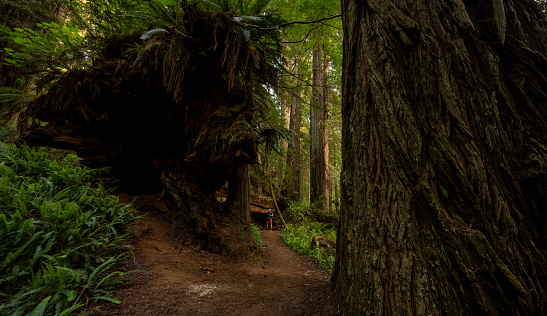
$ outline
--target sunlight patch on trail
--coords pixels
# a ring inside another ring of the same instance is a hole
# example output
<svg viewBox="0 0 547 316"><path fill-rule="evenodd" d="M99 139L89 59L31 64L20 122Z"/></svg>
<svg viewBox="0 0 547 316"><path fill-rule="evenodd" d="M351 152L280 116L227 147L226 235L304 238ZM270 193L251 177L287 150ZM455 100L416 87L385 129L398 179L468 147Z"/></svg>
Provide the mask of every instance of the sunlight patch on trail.
<svg viewBox="0 0 547 316"><path fill-rule="evenodd" d="M189 286L188 291L189 294L196 294L200 296L200 297L211 294L213 291L218 289L219 288L217 284L194 284Z"/></svg>

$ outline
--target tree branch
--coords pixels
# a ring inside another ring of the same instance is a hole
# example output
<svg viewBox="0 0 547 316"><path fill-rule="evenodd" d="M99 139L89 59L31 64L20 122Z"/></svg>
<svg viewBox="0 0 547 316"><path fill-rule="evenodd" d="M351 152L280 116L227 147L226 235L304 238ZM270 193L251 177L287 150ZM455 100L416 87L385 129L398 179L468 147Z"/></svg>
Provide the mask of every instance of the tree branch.
<svg viewBox="0 0 547 316"><path fill-rule="evenodd" d="M283 27L296 24L301 24L301 25L318 23L329 20L341 17L343 15L341 14L323 18L317 20L309 21L297 21L289 22L272 27L266 28L261 27L256 25L250 24L245 25L245 26L265 31L276 30Z"/></svg>

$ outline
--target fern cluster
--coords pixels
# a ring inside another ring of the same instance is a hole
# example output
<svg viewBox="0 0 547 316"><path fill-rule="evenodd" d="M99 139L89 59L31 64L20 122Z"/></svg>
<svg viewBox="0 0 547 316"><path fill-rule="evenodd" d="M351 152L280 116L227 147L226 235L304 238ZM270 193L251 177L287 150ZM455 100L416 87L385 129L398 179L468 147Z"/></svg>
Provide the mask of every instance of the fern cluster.
<svg viewBox="0 0 547 316"><path fill-rule="evenodd" d="M62 159L53 159L47 149L35 150L25 146L6 145L0 141L0 315L63 315L82 308L87 302L92 303L99 300L119 302L110 297L112 286L123 281L124 272L112 270L126 256L121 245L132 217L127 205L122 204L99 185L91 184L94 171L77 165L77 157L69 155Z"/></svg>
<svg viewBox="0 0 547 316"><path fill-rule="evenodd" d="M255 240L259 246L260 247L264 247L264 245L261 238L260 233L260 229L257 225L253 224L251 224L251 230L253 235L255 239Z"/></svg>
<svg viewBox="0 0 547 316"><path fill-rule="evenodd" d="M335 254L334 250L329 250L321 248L311 249L311 243L314 236L326 238L335 242L337 231L335 227L328 227L324 224L315 220L314 218L310 216L311 208L301 203L293 203L285 213L285 217L292 222L286 228L281 235L287 245L296 252L304 254L311 259L321 268L331 272L334 266Z"/></svg>

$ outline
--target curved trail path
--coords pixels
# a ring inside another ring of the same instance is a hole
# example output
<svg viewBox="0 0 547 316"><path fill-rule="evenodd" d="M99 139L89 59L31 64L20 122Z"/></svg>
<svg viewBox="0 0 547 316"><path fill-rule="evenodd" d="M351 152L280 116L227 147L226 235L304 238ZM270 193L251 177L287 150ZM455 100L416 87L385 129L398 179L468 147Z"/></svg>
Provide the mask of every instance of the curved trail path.
<svg viewBox="0 0 547 316"><path fill-rule="evenodd" d="M222 256L200 250L189 241L177 239L174 229L170 223L166 222L158 212L149 212L144 218L136 220L132 227L142 235L132 242L132 257L129 269L143 269L128 286L114 293L114 297L121 300L123 304L117 305L108 303L88 311L95 315L136 315L140 316L157 315L291 315L336 315L336 308L329 290L329 276L316 268L303 257L289 249L283 242L278 231L262 231L261 235L265 248L265 259L261 261L232 261Z"/></svg>

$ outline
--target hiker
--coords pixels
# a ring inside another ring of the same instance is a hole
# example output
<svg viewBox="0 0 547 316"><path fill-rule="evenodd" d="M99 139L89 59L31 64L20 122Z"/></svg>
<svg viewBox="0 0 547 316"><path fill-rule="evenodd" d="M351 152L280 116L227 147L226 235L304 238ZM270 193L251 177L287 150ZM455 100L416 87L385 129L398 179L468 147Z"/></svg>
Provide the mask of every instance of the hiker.
<svg viewBox="0 0 547 316"><path fill-rule="evenodd" d="M270 231L272 231L273 227L273 217L274 213L273 213L272 209L268 209L267 217L267 221L266 230L268 229L268 224L270 228Z"/></svg>

